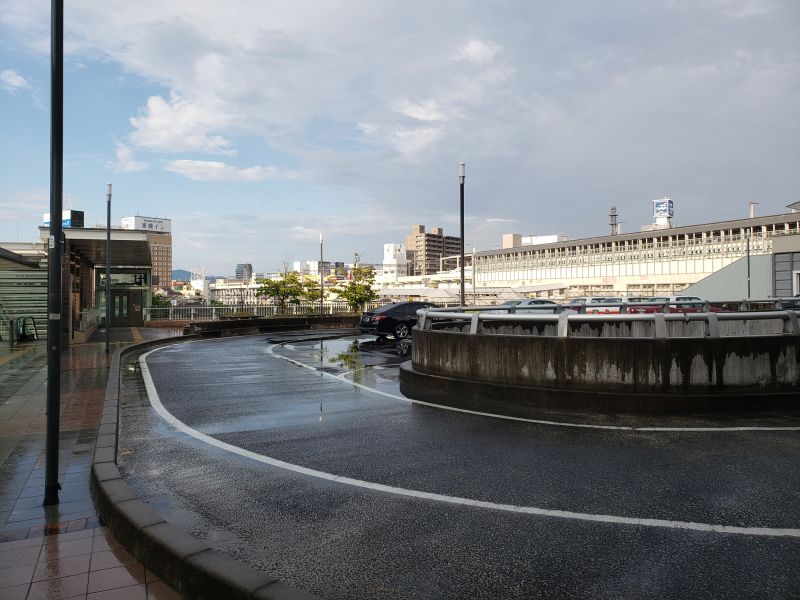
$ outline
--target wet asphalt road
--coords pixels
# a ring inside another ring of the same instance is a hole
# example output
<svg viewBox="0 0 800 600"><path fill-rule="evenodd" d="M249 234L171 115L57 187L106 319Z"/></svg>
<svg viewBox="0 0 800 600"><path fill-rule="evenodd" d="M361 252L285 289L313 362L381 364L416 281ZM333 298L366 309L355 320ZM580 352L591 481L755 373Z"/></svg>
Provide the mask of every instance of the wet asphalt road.
<svg viewBox="0 0 800 600"><path fill-rule="evenodd" d="M397 398L397 365L407 358L408 345L353 338L305 341L297 334L270 338L263 336L187 343L158 350L145 359L161 401L174 416L192 428L229 444L295 465L376 484L485 502L611 516L596 522L459 505L332 482L253 461L176 432L151 409L134 362L127 371L119 459L128 481L168 518L232 556L276 574L281 579L326 598L423 598L642 597L787 598L800 596L800 537L759 536L618 523L613 516L754 528L800 528L800 431L654 432L564 427L502 420L412 404ZM742 415L667 419L549 414L543 419L632 426L742 426ZM771 414L747 421L758 426L799 426L800 417Z"/></svg>

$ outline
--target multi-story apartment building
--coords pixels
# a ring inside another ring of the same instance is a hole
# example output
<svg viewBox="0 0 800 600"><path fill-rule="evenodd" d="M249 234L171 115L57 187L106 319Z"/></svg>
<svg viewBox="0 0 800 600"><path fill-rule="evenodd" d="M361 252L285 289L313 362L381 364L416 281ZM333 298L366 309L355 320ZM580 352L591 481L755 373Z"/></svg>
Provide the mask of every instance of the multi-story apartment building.
<svg viewBox="0 0 800 600"><path fill-rule="evenodd" d="M408 262L408 275L424 275L436 273L440 270L440 262L443 257L459 255L461 250L461 238L453 236L445 236L443 229L439 227L433 228L430 233L425 233L425 225L413 225L411 234L405 236L405 249Z"/></svg>

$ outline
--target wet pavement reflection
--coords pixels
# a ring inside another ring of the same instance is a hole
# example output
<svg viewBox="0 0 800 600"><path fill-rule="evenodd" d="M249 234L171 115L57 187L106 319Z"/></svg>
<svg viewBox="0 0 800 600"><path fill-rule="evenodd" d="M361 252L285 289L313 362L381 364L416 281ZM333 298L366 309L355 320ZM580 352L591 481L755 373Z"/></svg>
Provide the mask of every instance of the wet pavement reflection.
<svg viewBox="0 0 800 600"><path fill-rule="evenodd" d="M798 476L795 465L799 440L797 431L661 433L552 426L477 416L411 403L399 395L398 366L408 359L413 343L321 331L196 342L156 351L146 361L162 403L178 420L218 441L252 453L249 459L171 428L150 408L136 369L126 370L120 455L122 473L139 495L220 551L275 574L279 579L328 598L395 598L531 597L537 589L564 591L562 596L597 597L596 581L603 582L603 597L625 597L628 581L651 581L646 597L733 596L747 584L777 598L800 585L796 568L800 547L796 539L753 535L726 536L717 532L645 527L614 522L617 517L750 527L796 528ZM608 523L464 506L385 492L386 487L508 506L598 515ZM355 487L340 478L362 481L374 487ZM682 575L651 580L654 572ZM724 422L703 417L693 421L712 424ZM781 422L778 414L757 422ZM252 461L252 455L283 463ZM311 476L309 469L333 478Z"/></svg>

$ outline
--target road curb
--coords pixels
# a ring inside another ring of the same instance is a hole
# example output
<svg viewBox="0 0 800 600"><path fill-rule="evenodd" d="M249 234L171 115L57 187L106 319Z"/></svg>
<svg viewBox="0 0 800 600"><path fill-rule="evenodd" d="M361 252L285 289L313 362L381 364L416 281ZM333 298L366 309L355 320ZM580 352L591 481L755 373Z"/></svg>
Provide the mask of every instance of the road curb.
<svg viewBox="0 0 800 600"><path fill-rule="evenodd" d="M122 477L116 463L118 444L120 382L120 365L124 356L146 348L185 342L200 337L193 335L149 341L125 347L114 353L110 367L99 433L93 456L90 483L90 490L99 515L118 541L141 563L185 598L215 600L222 598L229 600L315 600L317 597L282 583L269 574L259 571L216 552L203 542L170 524L145 502L139 499Z"/></svg>

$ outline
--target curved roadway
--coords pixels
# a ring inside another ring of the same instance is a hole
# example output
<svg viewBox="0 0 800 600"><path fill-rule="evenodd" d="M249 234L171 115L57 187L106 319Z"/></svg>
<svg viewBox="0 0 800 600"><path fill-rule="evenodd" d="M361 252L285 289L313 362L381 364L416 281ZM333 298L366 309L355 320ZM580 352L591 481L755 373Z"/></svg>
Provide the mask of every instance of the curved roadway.
<svg viewBox="0 0 800 600"><path fill-rule="evenodd" d="M129 394L124 404L120 462L129 482L168 516L230 554L324 598L701 597L791 597L800 594L800 419L795 415L770 414L744 420L741 414L664 420L544 414L538 422L503 419L438 408L402 399L397 386L397 365L407 358L408 345L374 342L372 337L306 341L301 334L193 342L151 351L141 361L147 393Z"/></svg>

